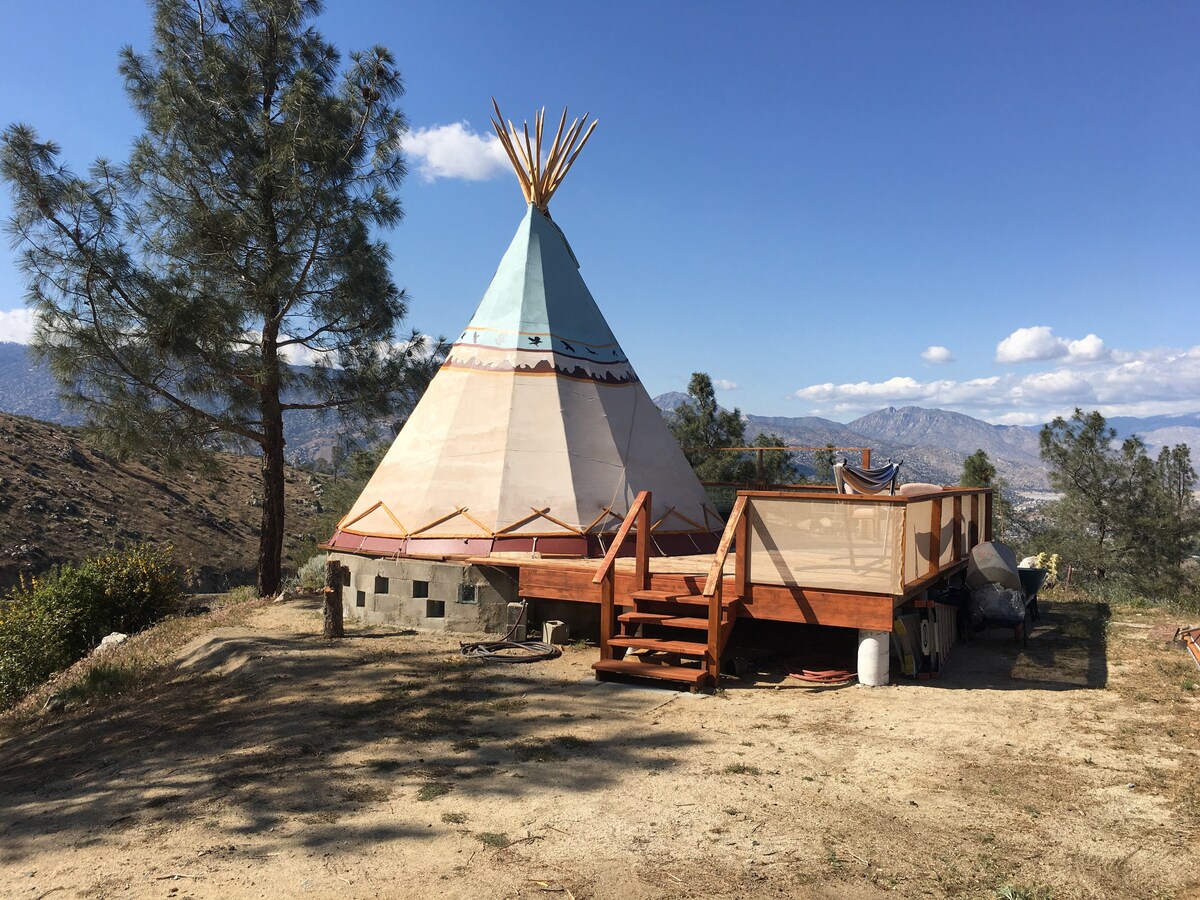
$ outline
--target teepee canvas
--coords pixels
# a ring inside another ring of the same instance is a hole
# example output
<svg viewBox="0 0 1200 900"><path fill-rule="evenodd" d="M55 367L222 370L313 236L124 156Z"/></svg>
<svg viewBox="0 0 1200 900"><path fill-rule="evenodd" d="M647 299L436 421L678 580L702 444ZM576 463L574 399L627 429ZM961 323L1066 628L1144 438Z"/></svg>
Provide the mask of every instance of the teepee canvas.
<svg viewBox="0 0 1200 900"><path fill-rule="evenodd" d="M709 552L722 523L585 285L570 246L545 207L590 133L578 121L563 135L566 113L542 165L542 114L535 121L536 143L495 122L530 205L478 308L398 437L330 542L331 548L354 552L424 556L538 552L590 556L602 553L640 490L653 491L653 543L664 553Z"/></svg>

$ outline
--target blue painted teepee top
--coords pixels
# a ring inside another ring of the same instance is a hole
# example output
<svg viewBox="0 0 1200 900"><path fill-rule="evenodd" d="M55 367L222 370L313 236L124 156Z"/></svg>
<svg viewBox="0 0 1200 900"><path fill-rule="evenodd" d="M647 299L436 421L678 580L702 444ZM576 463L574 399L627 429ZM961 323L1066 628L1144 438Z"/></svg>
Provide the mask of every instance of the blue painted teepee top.
<svg viewBox="0 0 1200 900"><path fill-rule="evenodd" d="M546 372L552 370L565 377L582 378L611 383L637 381L632 368L582 278L575 257L559 227L531 204L480 304L447 360L448 366Z"/></svg>

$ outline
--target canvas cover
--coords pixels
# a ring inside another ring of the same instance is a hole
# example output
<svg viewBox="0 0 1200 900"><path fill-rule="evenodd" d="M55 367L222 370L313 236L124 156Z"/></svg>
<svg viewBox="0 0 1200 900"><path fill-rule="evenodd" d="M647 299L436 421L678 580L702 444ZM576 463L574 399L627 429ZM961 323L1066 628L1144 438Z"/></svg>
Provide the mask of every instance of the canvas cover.
<svg viewBox="0 0 1200 900"><path fill-rule="evenodd" d="M902 594L901 547L905 516L905 504L858 501L842 496L835 502L814 499L754 497L749 513L749 550L751 578L756 583L823 589Z"/></svg>
<svg viewBox="0 0 1200 900"><path fill-rule="evenodd" d="M554 222L531 205L477 310L355 505L341 522L331 546L380 552L417 552L416 542L440 540L479 552L505 538L509 547L537 549L512 542L519 537L572 538L593 537L616 531L639 490L652 490L653 534L710 535L721 528L721 520L708 505L704 491L588 291L570 247Z"/></svg>

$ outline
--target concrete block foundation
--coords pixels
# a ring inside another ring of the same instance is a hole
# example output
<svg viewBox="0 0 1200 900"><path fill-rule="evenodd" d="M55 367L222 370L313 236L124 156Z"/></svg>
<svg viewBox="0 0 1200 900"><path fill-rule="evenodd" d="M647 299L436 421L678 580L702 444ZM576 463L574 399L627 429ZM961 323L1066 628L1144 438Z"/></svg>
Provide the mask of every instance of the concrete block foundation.
<svg viewBox="0 0 1200 900"><path fill-rule="evenodd" d="M501 567L478 567L461 563L406 559L378 558L333 552L330 557L349 569L348 583L343 586L343 611L346 619L368 625L389 624L453 632L503 633L507 630L508 604L517 601L517 569Z"/></svg>

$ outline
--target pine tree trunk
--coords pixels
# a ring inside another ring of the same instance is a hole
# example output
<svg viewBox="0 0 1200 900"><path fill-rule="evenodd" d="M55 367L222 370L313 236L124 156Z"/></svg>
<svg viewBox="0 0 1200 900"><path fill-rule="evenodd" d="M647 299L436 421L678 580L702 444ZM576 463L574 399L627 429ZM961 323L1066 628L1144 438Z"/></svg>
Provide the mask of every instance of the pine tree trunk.
<svg viewBox="0 0 1200 900"><path fill-rule="evenodd" d="M263 426L262 457L262 477L263 499L258 566L259 596L273 596L279 593L281 586L282 556L285 522L285 477L283 417L280 395L281 385L277 340L278 328L276 321L268 319L262 338L264 381L261 389L260 400Z"/></svg>
<svg viewBox="0 0 1200 900"><path fill-rule="evenodd" d="M345 567L336 561L330 559L326 565L324 596L324 609L323 636L328 639L345 637L344 628L342 599L343 585L345 581L343 574Z"/></svg>
<svg viewBox="0 0 1200 900"><path fill-rule="evenodd" d="M261 596L273 596L279 592L281 585L282 555L285 521L285 473L282 416L276 401L274 414L266 424L263 446L262 479L263 499L258 566L259 592Z"/></svg>

